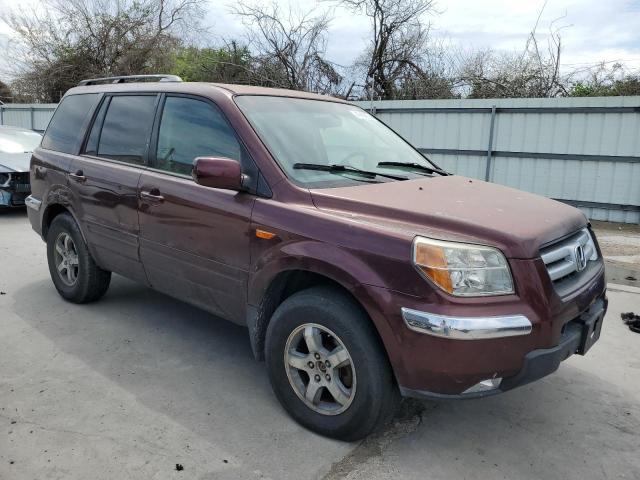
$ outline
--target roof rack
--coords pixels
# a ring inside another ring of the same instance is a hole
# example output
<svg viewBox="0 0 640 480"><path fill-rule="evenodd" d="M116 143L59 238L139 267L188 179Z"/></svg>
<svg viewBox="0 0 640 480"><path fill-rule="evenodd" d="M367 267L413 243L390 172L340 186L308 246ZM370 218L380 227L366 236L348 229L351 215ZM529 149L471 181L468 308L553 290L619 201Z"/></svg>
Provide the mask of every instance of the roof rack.
<svg viewBox="0 0 640 480"><path fill-rule="evenodd" d="M104 83L116 84L119 83L142 82L147 81L170 82L182 82L182 79L178 75L158 74L151 74L149 75L136 75L122 76L106 77L90 79L86 79L79 82L78 86L94 85Z"/></svg>

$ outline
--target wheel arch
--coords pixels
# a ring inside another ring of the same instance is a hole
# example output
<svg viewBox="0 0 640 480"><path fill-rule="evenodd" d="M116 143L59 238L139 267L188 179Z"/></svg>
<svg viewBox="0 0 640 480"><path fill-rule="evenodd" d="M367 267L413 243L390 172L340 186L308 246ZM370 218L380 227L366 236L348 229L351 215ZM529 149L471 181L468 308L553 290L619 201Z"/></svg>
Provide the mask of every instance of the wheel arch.
<svg viewBox="0 0 640 480"><path fill-rule="evenodd" d="M371 327L381 346L387 359L391 362L388 350L383 338L384 333L390 334L388 324L380 324L373 319L380 315L372 315L370 309L374 308L363 287L351 274L339 268L335 265L317 264L312 266L305 262L305 267L294 267L284 268L272 274L268 280L264 282L264 287L253 289L254 294L250 299L253 303L248 305L247 316L247 321L252 349L255 357L260 361L264 360L266 330L277 307L293 294L317 286L326 286L334 289L339 293L344 295L359 307L370 323Z"/></svg>
<svg viewBox="0 0 640 480"><path fill-rule="evenodd" d="M53 202L47 204L46 208L42 215L41 227L42 231L42 237L46 240L48 231L54 219L60 214L67 213L74 219L84 240L88 245L86 237L81 225L73 211L67 204L60 202Z"/></svg>

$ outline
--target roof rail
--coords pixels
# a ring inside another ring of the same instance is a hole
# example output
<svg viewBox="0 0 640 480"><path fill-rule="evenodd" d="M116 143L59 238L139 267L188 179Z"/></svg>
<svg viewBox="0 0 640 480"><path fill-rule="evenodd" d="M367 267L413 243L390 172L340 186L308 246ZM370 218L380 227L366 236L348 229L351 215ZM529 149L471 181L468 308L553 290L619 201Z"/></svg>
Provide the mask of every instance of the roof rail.
<svg viewBox="0 0 640 480"><path fill-rule="evenodd" d="M119 83L140 82L148 81L169 82L182 82L182 79L178 75L158 74L151 74L147 75L134 75L122 76L106 77L90 79L85 79L79 82L77 86L97 85L95 84L108 83L115 84Z"/></svg>

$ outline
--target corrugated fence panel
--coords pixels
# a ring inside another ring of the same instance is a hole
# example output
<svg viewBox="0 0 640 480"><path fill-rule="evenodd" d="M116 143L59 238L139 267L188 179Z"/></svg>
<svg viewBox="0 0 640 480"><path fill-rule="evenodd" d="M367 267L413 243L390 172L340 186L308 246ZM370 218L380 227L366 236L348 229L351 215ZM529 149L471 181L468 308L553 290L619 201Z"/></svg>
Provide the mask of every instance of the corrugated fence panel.
<svg viewBox="0 0 640 480"><path fill-rule="evenodd" d="M595 98L431 100L356 102L359 106L374 111L376 115L445 169L461 175L485 179L492 107L496 108L489 180L550 197L565 200L580 207L589 218L640 224L640 97L599 97Z"/></svg>
<svg viewBox="0 0 640 480"><path fill-rule="evenodd" d="M57 104L5 104L0 106L0 125L8 125L41 131L45 130L52 116Z"/></svg>
<svg viewBox="0 0 640 480"><path fill-rule="evenodd" d="M424 100L355 102L365 109L375 108L377 116L419 148L427 149L426 155L445 169L461 175L485 179L491 120L491 107L496 107L490 176L491 181L578 204L589 218L640 224L640 97L602 97L596 98ZM56 104L9 104L0 106L0 123L44 131L55 109Z"/></svg>

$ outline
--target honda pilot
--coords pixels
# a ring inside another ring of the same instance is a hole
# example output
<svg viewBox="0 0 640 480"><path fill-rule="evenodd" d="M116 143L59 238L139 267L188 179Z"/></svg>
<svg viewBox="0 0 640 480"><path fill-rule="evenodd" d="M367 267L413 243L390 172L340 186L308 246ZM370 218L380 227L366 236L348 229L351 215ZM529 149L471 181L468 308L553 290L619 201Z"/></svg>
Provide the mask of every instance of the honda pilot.
<svg viewBox="0 0 640 480"><path fill-rule="evenodd" d="M314 432L348 441L361 438L391 419L402 396L432 399L474 398L504 392L550 374L571 354L584 355L599 337L607 305L603 259L587 218L572 206L507 187L450 174L440 168L366 110L339 99L302 92L246 86L182 82L172 75L87 80L66 92L30 162L31 193L26 202L31 225L45 242L51 279L60 296L73 303L95 302L106 293L114 272L245 327L254 356L264 362L274 392L289 415Z"/></svg>

